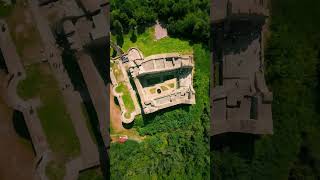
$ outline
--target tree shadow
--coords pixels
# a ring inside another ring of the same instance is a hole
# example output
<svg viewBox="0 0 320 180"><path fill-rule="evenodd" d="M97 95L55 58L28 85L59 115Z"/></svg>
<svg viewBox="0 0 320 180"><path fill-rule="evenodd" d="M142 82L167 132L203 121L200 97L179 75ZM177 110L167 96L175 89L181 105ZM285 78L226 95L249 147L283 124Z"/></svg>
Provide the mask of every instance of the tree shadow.
<svg viewBox="0 0 320 180"><path fill-rule="evenodd" d="M31 138L30 133L25 120L23 113L17 110L16 109L13 113L12 117L12 121L15 131L18 135L20 137L28 141L32 145L33 153L36 154L35 148Z"/></svg>
<svg viewBox="0 0 320 180"><path fill-rule="evenodd" d="M13 122L14 128L17 134L21 137L29 141L31 141L31 137L26 123L22 112L16 110L16 111L13 112L12 120Z"/></svg>
<svg viewBox="0 0 320 180"><path fill-rule="evenodd" d="M133 31L131 32L130 41L134 43L137 41L137 36L135 31Z"/></svg>
<svg viewBox="0 0 320 180"><path fill-rule="evenodd" d="M123 35L121 33L120 35L116 35L116 42L118 46L123 47L124 41Z"/></svg>
<svg viewBox="0 0 320 180"><path fill-rule="evenodd" d="M132 123L123 123L122 121L122 126L126 129L130 129L134 127L134 123L135 121L130 122Z"/></svg>

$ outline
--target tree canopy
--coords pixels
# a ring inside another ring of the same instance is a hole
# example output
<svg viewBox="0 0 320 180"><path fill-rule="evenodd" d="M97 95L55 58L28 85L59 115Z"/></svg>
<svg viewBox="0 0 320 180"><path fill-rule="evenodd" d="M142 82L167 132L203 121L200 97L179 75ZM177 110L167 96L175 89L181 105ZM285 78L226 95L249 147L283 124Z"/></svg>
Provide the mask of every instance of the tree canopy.
<svg viewBox="0 0 320 180"><path fill-rule="evenodd" d="M209 0L139 0L111 0L111 22L119 21L124 28L124 32L127 33L135 26L140 32L144 31L146 27L155 24L156 20L158 20L166 26L170 35L194 41L201 42L207 41L209 37L209 15L210 9L209 4ZM117 28L114 23L111 23L111 30L116 30Z"/></svg>

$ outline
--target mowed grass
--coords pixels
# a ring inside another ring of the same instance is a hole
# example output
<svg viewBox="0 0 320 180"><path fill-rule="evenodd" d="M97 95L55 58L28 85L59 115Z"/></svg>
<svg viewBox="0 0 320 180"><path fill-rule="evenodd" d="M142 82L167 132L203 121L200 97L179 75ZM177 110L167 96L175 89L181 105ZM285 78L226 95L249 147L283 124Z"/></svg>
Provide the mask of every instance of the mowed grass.
<svg viewBox="0 0 320 180"><path fill-rule="evenodd" d="M116 92L121 93L122 93L122 96L121 96L125 107L126 109L125 117L128 118L132 117L131 116L131 113L135 110L135 106L133 101L130 95L129 89L128 88L124 83L120 83L116 88Z"/></svg>
<svg viewBox="0 0 320 180"><path fill-rule="evenodd" d="M29 57L39 56L39 52L38 52L33 49L37 49L41 48L42 44L41 38L37 28L33 21L32 14L31 16L31 11L26 8L24 4L24 1L17 1L17 4L12 9L10 14L6 18L10 31L12 37L17 49L18 54L23 57L23 61L30 60Z"/></svg>
<svg viewBox="0 0 320 180"><path fill-rule="evenodd" d="M47 177L51 180L59 180L63 179L63 176L64 178L66 172L65 171L65 165L63 163L54 161L50 161L46 166L45 170Z"/></svg>
<svg viewBox="0 0 320 180"><path fill-rule="evenodd" d="M136 47L140 49L145 57L153 54L166 53L171 53L175 52L184 54L185 53L192 53L192 47L189 43L189 42L174 38L167 37L159 40L155 42L154 35L154 28L148 28L144 33L140 34L137 35L137 41L135 42L130 41L131 33L124 35L124 42L123 47L122 47L125 52L130 48L132 47Z"/></svg>
<svg viewBox="0 0 320 180"><path fill-rule="evenodd" d="M57 156L62 159L65 160L78 156L80 153L80 145L73 126L72 121L69 115L66 110L62 95L58 86L58 83L50 72L50 67L46 64L37 65L33 65L26 68L27 75L26 79L19 83L17 91L19 96L26 100L35 97L40 97L42 105L37 109L37 112L48 141L50 147Z"/></svg>
<svg viewBox="0 0 320 180"><path fill-rule="evenodd" d="M113 62L111 63L111 67L113 71L113 73L117 81L119 82L123 81L124 77L123 73L122 73L121 69L117 63Z"/></svg>

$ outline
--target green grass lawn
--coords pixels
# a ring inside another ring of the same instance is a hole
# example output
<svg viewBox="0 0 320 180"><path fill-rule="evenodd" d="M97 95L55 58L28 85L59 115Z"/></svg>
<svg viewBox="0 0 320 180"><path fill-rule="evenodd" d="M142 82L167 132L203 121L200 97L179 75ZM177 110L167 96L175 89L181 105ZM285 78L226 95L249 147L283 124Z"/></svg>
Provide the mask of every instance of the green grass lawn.
<svg viewBox="0 0 320 180"><path fill-rule="evenodd" d="M27 22L27 19L26 14L31 12L27 9L22 1L18 1L16 5L11 7L12 8L7 7L6 9L10 9L10 13L6 12L4 12L8 15L6 16L6 20L11 31L11 35L14 42L15 43L18 54L24 58L24 62L27 58L24 56L26 56L30 57L30 53L29 56L26 50L27 49L31 50L29 49L36 48L40 48L42 45L41 37L35 24ZM2 9L0 5L0 18ZM18 34L17 29L20 29Z"/></svg>
<svg viewBox="0 0 320 180"><path fill-rule="evenodd" d="M26 100L35 97L40 97L42 105L36 110L40 119L50 147L57 156L62 159L66 160L79 155L80 153L80 145L73 126L72 121L66 110L62 95L55 79L50 73L50 69L48 65L41 64L43 65L35 65L29 66L26 70L27 74L27 78L20 83L17 90L19 96Z"/></svg>
<svg viewBox="0 0 320 180"><path fill-rule="evenodd" d="M170 88L174 88L175 87L175 83L169 83L168 85Z"/></svg>
<svg viewBox="0 0 320 180"><path fill-rule="evenodd" d="M135 106L133 101L130 95L129 89L127 87L124 83L120 83L116 88L116 92L121 93L122 93L122 100L123 98L124 105L127 111L126 110L125 116L126 118L130 118L131 114L135 109Z"/></svg>
<svg viewBox="0 0 320 180"><path fill-rule="evenodd" d="M148 28L144 33L140 34L137 37L137 41L133 43L130 39L131 33L124 35L124 39L123 50L126 51L130 48L132 47L136 47L140 49L145 57L153 54L166 53L170 53L174 52L181 53L191 53L192 51L192 47L189 43L189 42L174 38L167 37L159 40L157 41L154 40L154 28Z"/></svg>
<svg viewBox="0 0 320 180"><path fill-rule="evenodd" d="M65 167L63 162L51 161L47 164L47 165L45 169L46 174L50 180L59 180L63 179L63 178L65 175Z"/></svg>
<svg viewBox="0 0 320 180"><path fill-rule="evenodd" d="M118 82L123 81L124 77L124 76L118 64L114 62L112 62L111 65L112 71L113 69L113 74L114 74L116 79Z"/></svg>

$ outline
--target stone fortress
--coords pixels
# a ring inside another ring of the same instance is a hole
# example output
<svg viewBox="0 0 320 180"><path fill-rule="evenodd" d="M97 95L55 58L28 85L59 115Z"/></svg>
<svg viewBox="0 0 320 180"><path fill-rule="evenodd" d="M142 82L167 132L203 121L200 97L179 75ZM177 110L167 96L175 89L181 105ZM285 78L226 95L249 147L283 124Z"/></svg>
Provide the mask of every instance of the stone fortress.
<svg viewBox="0 0 320 180"><path fill-rule="evenodd" d="M138 48L132 48L128 50L128 53L116 58L112 61L120 64L122 71L128 77L126 84L130 90L130 93L136 107L135 115L142 113L147 114L155 112L159 110L180 104L195 104L195 92L193 88L193 73L194 63L192 55L183 55L176 53L158 54L149 56L145 58ZM114 69L113 68L111 75L112 82L115 87L118 84L115 77ZM133 121L134 117L128 119L123 116L123 123L129 123ZM121 98L115 93L119 100L120 106L123 112L124 107L121 102ZM140 102L138 104L136 95L139 95Z"/></svg>
<svg viewBox="0 0 320 180"><path fill-rule="evenodd" d="M257 134L273 134L272 112L271 107L273 97L266 84L264 76L264 43L265 25L268 14L267 1L259 0L245 0L241 1L233 0L217 0L212 4L211 21L213 28L213 74L212 83L213 87L211 91L212 108L211 113L212 118L211 129L211 135L215 135L228 132L237 132Z"/></svg>

